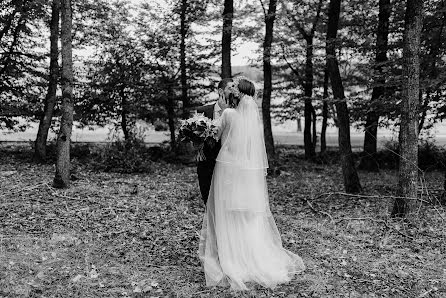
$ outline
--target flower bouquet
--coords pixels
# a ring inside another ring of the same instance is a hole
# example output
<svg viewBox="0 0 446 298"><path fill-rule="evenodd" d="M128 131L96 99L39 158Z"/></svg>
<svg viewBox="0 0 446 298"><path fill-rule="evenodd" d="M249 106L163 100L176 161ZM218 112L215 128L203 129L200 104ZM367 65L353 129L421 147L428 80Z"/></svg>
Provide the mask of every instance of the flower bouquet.
<svg viewBox="0 0 446 298"><path fill-rule="evenodd" d="M196 160L198 161L202 161L206 160L203 149L205 142L211 141L214 144L217 138L217 129L212 120L206 117L200 113L195 113L192 117L186 120L181 120L180 122L181 124L179 130L179 140L182 142L192 142L198 149Z"/></svg>

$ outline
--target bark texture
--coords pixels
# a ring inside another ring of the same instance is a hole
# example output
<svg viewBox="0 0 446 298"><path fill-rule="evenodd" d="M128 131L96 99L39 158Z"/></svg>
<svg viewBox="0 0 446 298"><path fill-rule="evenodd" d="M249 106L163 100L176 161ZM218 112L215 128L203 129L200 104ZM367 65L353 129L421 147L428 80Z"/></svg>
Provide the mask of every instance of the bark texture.
<svg viewBox="0 0 446 298"><path fill-rule="evenodd" d="M72 9L71 0L61 0L61 26L62 56L62 76L61 80L62 86L61 123L57 139L57 152L56 171L53 185L57 188L64 188L69 187L70 181L70 148L73 117L73 73L72 50Z"/></svg>
<svg viewBox="0 0 446 298"><path fill-rule="evenodd" d="M275 157L275 151L271 125L271 116L270 112L271 108L272 79L271 53L271 49L273 38L273 29L276 13L277 0L270 0L268 10L265 16L265 21L266 27L265 36L263 44L263 60L264 82L264 88L262 104L262 111L264 128L265 142L268 158L274 165Z"/></svg>
<svg viewBox="0 0 446 298"><path fill-rule="evenodd" d="M409 218L413 217L421 203L417 198L418 162L418 119L419 89L420 65L419 53L420 49L420 40L422 25L422 19L423 1L417 0L408 0L406 5L405 22L405 27L403 41L403 75L401 111L401 119L399 135L400 160L399 165L398 198L395 200L392 212L392 216L405 216Z"/></svg>
<svg viewBox="0 0 446 298"><path fill-rule="evenodd" d="M180 64L181 76L180 74L182 100L183 104L183 109L182 118L185 119L189 118L189 109L190 103L188 95L187 73L186 58L186 45L187 25L186 21L188 4L186 0L182 0L181 4L180 23L180 34L181 38L180 43Z"/></svg>
<svg viewBox="0 0 446 298"><path fill-rule="evenodd" d="M60 0L53 0L52 5L52 11L50 23L50 60L49 75L48 90L45 98L44 109L40 121L37 135L35 145L34 159L39 162L46 160L46 150L48 133L51 123L56 102L56 97L57 85L59 74L59 68L58 61L59 51L58 47L59 33L60 7Z"/></svg>
<svg viewBox="0 0 446 298"><path fill-rule="evenodd" d="M339 148L341 156L341 163L344 181L345 191L349 193L357 193L362 190L357 172L355 167L351 148L350 137L349 113L344 93L344 90L335 51L336 49L336 37L338 28L340 12L341 0L330 0L328 16L327 37L326 51L329 76L334 97L336 109L339 135Z"/></svg>
<svg viewBox="0 0 446 298"><path fill-rule="evenodd" d="M233 12L233 0L225 0L224 3L223 20L222 43L222 61L221 78L228 78L232 77L231 60L231 46L232 34Z"/></svg>

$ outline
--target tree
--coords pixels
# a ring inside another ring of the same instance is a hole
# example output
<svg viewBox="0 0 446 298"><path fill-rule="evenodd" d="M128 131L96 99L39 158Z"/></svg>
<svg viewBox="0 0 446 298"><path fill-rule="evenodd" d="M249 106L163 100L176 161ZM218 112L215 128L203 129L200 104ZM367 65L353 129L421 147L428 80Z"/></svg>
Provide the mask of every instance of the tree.
<svg viewBox="0 0 446 298"><path fill-rule="evenodd" d="M36 48L43 48L42 35L43 28L42 20L46 19L47 15L47 6L45 1L40 0L18 1L6 0L0 2L0 119L0 129L4 128L13 130L26 128L26 126L19 125L19 121L13 117L20 117L33 118L39 107L40 97L45 87L44 80L46 74L41 70L46 68L45 61L45 55L40 51L36 51Z"/></svg>
<svg viewBox="0 0 446 298"><path fill-rule="evenodd" d="M446 34L446 1L443 0L439 1L433 0L426 3L426 8L425 17L423 17L423 27L421 36L420 55L420 116L418 134L425 128L430 128L438 118L436 117L429 117L429 114L436 114L437 112L432 106L436 107L443 106L445 102L441 92L445 87L446 78L445 73L445 64L444 59L446 50L445 46Z"/></svg>
<svg viewBox="0 0 446 298"><path fill-rule="evenodd" d="M276 16L277 0L270 0L268 10L267 12L262 0L260 0L264 13L266 29L265 30L265 35L263 45L263 62L264 82L264 86L262 102L262 112L265 138L265 142L268 158L274 166L275 155L275 151L271 125L271 104L272 82L271 50L272 46L274 21Z"/></svg>
<svg viewBox="0 0 446 298"><path fill-rule="evenodd" d="M299 11L299 8L297 7L291 11L285 6L288 15L292 22L292 26L289 26L298 30L297 31L305 41L306 45L305 57L304 78L299 74L299 70L295 68L287 61L290 68L298 78L304 90L304 116L305 120L304 131L304 140L305 156L308 160L315 156L316 137L316 113L312 103L314 83L314 70L313 66L314 52L314 40L315 34L320 18L320 14L323 2L322 0L317 3L315 14L309 30L305 29L305 25L301 23L302 16L296 15L294 11Z"/></svg>
<svg viewBox="0 0 446 298"><path fill-rule="evenodd" d="M132 25L134 21L131 15L131 9L128 2L119 1L111 3L101 9L101 14L94 20L101 25L89 35L95 37L89 40L89 45L96 47L95 54L85 62L87 74L81 85L81 95L75 106L76 112L82 125L96 124L101 125L114 123L116 129L122 131L127 147L132 138L137 119L148 116L151 102L149 98L151 93L149 81L153 78L149 75L148 65L145 60L145 50L139 40L135 38Z"/></svg>
<svg viewBox="0 0 446 298"><path fill-rule="evenodd" d="M327 66L324 71L323 95L323 108L322 113L323 121L322 119L321 138L321 145L320 152L322 153L326 152L326 132L328 124L328 94L328 84L329 76Z"/></svg>
<svg viewBox="0 0 446 298"><path fill-rule="evenodd" d="M358 175L355 167L351 148L350 137L350 127L349 114L343 87L336 56L336 38L339 21L341 0L330 0L328 13L327 36L326 50L328 70L337 113L338 129L338 136L339 148L341 156L341 163L344 180L345 191L349 193L356 193L361 191L361 187Z"/></svg>
<svg viewBox="0 0 446 298"><path fill-rule="evenodd" d="M180 66L181 74L180 78L182 95L183 109L182 115L183 119L187 119L189 116L189 105L187 77L186 56L186 36L189 25L186 20L188 7L188 0L181 0L180 9Z"/></svg>
<svg viewBox="0 0 446 298"><path fill-rule="evenodd" d="M377 132L379 120L379 109L373 107L373 103L379 101L385 94L385 80L383 72L383 67L387 60L388 39L389 27L389 20L391 12L391 5L390 0L379 0L379 16L376 37L376 55L375 62L376 80L375 85L373 88L370 109L367 113L366 123L365 124L364 147L364 153L359 168L371 171L377 171L379 170L377 162L375 160L377 149Z"/></svg>
<svg viewBox="0 0 446 298"><path fill-rule="evenodd" d="M47 94L45 100L43 114L41 118L35 144L34 158L38 161L42 161L46 159L46 145L48 133L50 127L54 109L56 102L56 98L57 84L59 76L59 63L58 65L59 52L58 46L59 34L60 0L53 0L52 5L52 12L50 24L50 70Z"/></svg>
<svg viewBox="0 0 446 298"><path fill-rule="evenodd" d="M394 202L392 213L393 216L405 216L412 217L421 203L417 199L418 159L418 114L419 96L420 62L419 54L422 23L423 5L423 1L419 0L408 0L406 6L404 35L403 40L403 96L401 106L401 119L399 135L400 161L399 166L398 197Z"/></svg>
<svg viewBox="0 0 446 298"><path fill-rule="evenodd" d="M233 5L233 0L225 0L224 3L223 19L222 42L222 59L221 78L229 78L232 76L231 61L231 52L232 30L232 22L234 10Z"/></svg>
<svg viewBox="0 0 446 298"><path fill-rule="evenodd" d="M73 73L72 50L72 19L71 0L61 0L61 21L62 61L62 78L61 76L62 90L61 121L57 141L57 152L56 171L53 185L57 188L62 188L69 187L70 179L70 168L71 164L70 159L70 148L73 119L73 83L74 77Z"/></svg>

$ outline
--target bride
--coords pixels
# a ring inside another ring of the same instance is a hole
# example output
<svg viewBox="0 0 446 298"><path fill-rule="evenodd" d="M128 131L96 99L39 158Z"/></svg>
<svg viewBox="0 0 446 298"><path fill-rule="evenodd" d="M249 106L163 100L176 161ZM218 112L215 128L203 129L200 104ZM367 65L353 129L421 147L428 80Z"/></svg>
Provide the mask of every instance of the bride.
<svg viewBox="0 0 446 298"><path fill-rule="evenodd" d="M204 268L206 282L206 286L223 285L230 285L233 290L248 290L247 283L253 282L269 288L274 288L277 284L289 282L295 274L303 271L305 267L301 258L297 255L283 248L280 235L269 207L268 194L265 175L268 164L258 107L254 100L255 88L251 81L243 77L235 77L234 82L233 99L230 108L225 109L217 123L218 135L222 142L222 147L217 158L201 233L199 248L199 256Z"/></svg>

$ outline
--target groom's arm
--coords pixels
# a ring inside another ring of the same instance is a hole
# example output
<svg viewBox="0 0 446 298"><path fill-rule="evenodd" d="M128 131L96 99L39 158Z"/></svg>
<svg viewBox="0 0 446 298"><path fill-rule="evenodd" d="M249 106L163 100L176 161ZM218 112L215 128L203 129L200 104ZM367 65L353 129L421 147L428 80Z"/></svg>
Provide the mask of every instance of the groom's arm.
<svg viewBox="0 0 446 298"><path fill-rule="evenodd" d="M195 108L196 112L201 113L202 113L207 117L211 119L213 119L213 116L214 104L209 104L201 106Z"/></svg>

